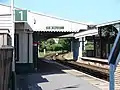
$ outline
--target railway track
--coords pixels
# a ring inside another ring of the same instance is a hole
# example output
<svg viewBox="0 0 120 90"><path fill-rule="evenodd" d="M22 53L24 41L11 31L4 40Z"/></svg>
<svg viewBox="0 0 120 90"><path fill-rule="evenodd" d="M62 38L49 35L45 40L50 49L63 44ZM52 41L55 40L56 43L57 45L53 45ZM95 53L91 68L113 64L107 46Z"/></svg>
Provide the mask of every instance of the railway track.
<svg viewBox="0 0 120 90"><path fill-rule="evenodd" d="M48 59L55 60L57 62L70 67L77 70L85 73L93 76L104 80L109 81L109 70L106 68L96 66L92 65L90 65L83 63L79 63L74 60L66 60L63 56L65 55L63 54L58 54L60 55L53 54L52 55L48 55L47 58Z"/></svg>

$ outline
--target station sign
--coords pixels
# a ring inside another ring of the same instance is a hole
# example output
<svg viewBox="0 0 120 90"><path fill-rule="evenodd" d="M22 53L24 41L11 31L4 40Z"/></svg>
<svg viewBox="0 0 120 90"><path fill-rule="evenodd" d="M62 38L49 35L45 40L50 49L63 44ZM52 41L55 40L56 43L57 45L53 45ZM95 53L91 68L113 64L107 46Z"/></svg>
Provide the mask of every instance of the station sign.
<svg viewBox="0 0 120 90"><path fill-rule="evenodd" d="M15 21L24 21L22 22L27 21L27 10L15 10Z"/></svg>
<svg viewBox="0 0 120 90"><path fill-rule="evenodd" d="M64 26L47 26L46 29L64 29Z"/></svg>
<svg viewBox="0 0 120 90"><path fill-rule="evenodd" d="M120 30L118 33L115 41L112 49L110 55L108 59L109 60L109 64L111 64L115 65L117 61L118 64L117 58L120 52Z"/></svg>

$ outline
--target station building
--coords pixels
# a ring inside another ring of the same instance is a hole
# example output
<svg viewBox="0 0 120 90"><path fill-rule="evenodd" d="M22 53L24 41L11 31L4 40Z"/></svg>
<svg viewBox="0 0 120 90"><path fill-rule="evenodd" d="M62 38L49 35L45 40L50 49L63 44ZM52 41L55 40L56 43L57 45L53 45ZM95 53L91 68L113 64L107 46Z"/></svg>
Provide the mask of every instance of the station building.
<svg viewBox="0 0 120 90"><path fill-rule="evenodd" d="M104 59L104 60L106 59L107 60L113 45L118 32L120 31L120 21L112 21L114 22L109 22L101 24L95 25L96 26L91 29L86 30L88 31L84 31L82 32L76 33L74 37L77 39L79 39L79 50L78 59L81 59L83 57L89 57L89 59L92 58L96 58L96 60L99 59ZM87 48L89 49L86 49L88 41L89 42L91 42L91 46L88 46L92 49ZM84 54L85 52L85 56Z"/></svg>
<svg viewBox="0 0 120 90"><path fill-rule="evenodd" d="M20 70L27 70L34 67L34 48L33 44L39 40L37 39L45 39L60 36L65 35L69 35L66 37L70 37L73 38L72 45L73 50L75 59L77 59L78 53L78 49L75 47L78 47L76 43L78 43L76 39L74 38L74 34L80 32L80 31L84 31L88 29L89 24L81 23L82 22L77 22L69 20L58 18L53 16L49 16L44 14L33 12L29 10L25 10L20 8L14 8L15 12L14 13L15 19L14 17L15 27L15 32L14 37L15 35L14 43L15 47L14 48L15 52L16 70L17 68ZM6 5L0 4L0 31L2 32L6 30L7 31L7 35L10 36L12 35L12 27L11 20L12 22L11 15L11 7ZM11 41L11 37L9 40L6 41L10 42ZM6 45L8 45L7 42ZM2 40L1 38L0 40Z"/></svg>
<svg viewBox="0 0 120 90"><path fill-rule="evenodd" d="M16 68L24 68L19 70L27 69L26 70L34 67L34 58L37 53L35 53L34 44L40 40L45 39L58 37L59 36L68 37L72 38L71 45L71 49L73 52L73 56L75 60L81 59L81 58L85 57L103 59L107 59L109 55L114 42L116 36L118 32L119 30L120 32L120 21L116 21L100 24L99 25L89 24L63 19L56 17L43 14L30 11L31 10L26 10L19 8L14 8L15 10L15 14L14 12L15 18L14 17L15 23L15 32L14 36L15 36L14 42L15 48L14 46L15 54ZM12 30L11 14L11 8L12 7L1 4L0 5L0 41L2 41L0 44L0 46L5 45L11 45L11 37L10 37L12 33L11 30ZM92 44L89 46L87 46L87 42L88 43Z"/></svg>

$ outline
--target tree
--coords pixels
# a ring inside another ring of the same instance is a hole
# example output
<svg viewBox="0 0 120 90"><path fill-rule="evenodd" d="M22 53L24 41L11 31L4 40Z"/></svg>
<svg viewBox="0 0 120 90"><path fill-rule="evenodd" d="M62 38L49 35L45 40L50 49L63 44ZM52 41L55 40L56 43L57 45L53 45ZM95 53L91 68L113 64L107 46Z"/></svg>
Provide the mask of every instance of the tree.
<svg viewBox="0 0 120 90"><path fill-rule="evenodd" d="M51 44L49 45L55 44L55 41L53 39L52 37L52 39L48 39L47 42L47 44Z"/></svg>
<svg viewBox="0 0 120 90"><path fill-rule="evenodd" d="M65 50L69 51L70 49L70 39L66 38L60 38L59 42L57 43L59 44L55 43L55 42L53 38L50 38L52 39L48 39L47 41L41 41L39 48L39 51L43 52L43 50L45 47L47 51L58 51Z"/></svg>
<svg viewBox="0 0 120 90"><path fill-rule="evenodd" d="M70 39L68 38L60 38L59 42L57 43L62 45L62 49L64 50L68 50L69 52L70 48Z"/></svg>

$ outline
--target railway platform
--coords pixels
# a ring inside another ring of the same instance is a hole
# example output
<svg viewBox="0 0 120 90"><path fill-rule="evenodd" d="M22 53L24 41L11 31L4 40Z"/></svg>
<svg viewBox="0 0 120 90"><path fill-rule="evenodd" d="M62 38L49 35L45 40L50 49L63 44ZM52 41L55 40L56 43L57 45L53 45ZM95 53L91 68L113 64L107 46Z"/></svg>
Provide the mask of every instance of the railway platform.
<svg viewBox="0 0 120 90"><path fill-rule="evenodd" d="M69 67L67 67L56 62L51 60L40 59L38 63L38 71L33 73L25 74L18 74L17 77L17 90L108 90L108 82L106 81L97 79L91 76L87 75L83 73L73 69Z"/></svg>

